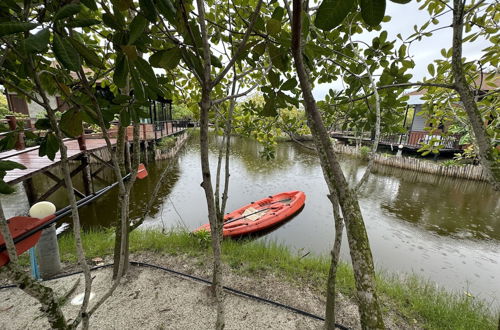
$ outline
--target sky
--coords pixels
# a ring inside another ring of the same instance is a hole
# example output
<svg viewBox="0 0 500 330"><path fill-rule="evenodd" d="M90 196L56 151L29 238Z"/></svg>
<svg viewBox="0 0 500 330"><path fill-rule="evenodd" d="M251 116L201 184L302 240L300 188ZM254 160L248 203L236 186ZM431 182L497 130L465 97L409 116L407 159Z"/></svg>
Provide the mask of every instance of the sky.
<svg viewBox="0 0 500 330"><path fill-rule="evenodd" d="M388 36L387 40L394 40L399 32L404 39L414 33L413 25L421 26L428 20L429 16L427 10L417 10L421 4L413 0L410 3L403 5L387 1L386 15L391 16L391 21L386 23L382 23L382 28L388 32ZM415 67L409 72L413 74L412 82L416 82L420 80L427 74L427 65L436 59L441 58L440 51L443 48L451 49L452 37L452 27L435 32L431 37L423 38L421 42L415 41L410 48L410 53L415 63ZM479 58L480 50L486 46L485 41L475 41L477 42L464 44L463 53L467 59ZM338 82L316 85L313 92L317 100L322 100L330 88L337 89L342 89L342 85ZM440 23L435 27L439 27L451 24L452 18L451 12L439 18ZM367 35L361 38L367 41L371 40L377 34Z"/></svg>

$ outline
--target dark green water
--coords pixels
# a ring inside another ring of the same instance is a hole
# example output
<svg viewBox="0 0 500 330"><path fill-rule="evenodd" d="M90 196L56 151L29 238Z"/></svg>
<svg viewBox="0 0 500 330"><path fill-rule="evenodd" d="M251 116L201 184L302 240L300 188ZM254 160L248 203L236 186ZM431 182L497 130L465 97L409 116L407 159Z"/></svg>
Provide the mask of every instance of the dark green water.
<svg viewBox="0 0 500 330"><path fill-rule="evenodd" d="M377 267L393 273L415 273L444 287L462 293L466 290L481 299L498 306L500 299L500 194L492 191L488 184L471 181L447 178L391 168L378 168L366 184L361 196L360 201ZM260 146L254 140L234 138L231 159L231 179L227 211L269 195L288 190L303 190L307 195L306 205L300 214L287 223L259 239L281 243L302 254L308 253L325 254L330 250L334 233L331 206L326 196L327 192L318 160L313 153L291 143L278 144L275 161L265 161L259 157ZM143 226L161 228L186 227L191 230L208 221L203 190L200 186L201 174L197 141L193 139L175 160L152 163L148 166L149 176L146 180L138 182L134 190L131 214L133 218L140 216L163 168L169 166L171 171L155 202L153 210ZM116 219L116 193L112 192L102 198L96 203L81 210L81 216L86 227L110 226ZM341 160L346 176L351 183L360 178L365 168L365 162L347 157ZM63 191L53 198L59 207L65 205ZM211 166L214 170L216 162L215 144L212 140ZM348 261L347 243L344 239L343 258ZM102 175L112 181L110 172Z"/></svg>

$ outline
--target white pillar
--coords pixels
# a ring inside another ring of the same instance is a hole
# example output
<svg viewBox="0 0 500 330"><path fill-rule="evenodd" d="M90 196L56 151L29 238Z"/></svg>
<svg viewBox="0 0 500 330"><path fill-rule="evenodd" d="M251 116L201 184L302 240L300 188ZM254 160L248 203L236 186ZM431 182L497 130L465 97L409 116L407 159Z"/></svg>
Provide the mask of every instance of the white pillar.
<svg viewBox="0 0 500 330"><path fill-rule="evenodd" d="M40 274L43 279L49 278L57 274L61 271L61 265L55 223L43 230L41 237L36 247L38 258L39 268ZM52 203L44 201L35 204L30 208L29 215L35 218L43 218L55 213L56 208Z"/></svg>

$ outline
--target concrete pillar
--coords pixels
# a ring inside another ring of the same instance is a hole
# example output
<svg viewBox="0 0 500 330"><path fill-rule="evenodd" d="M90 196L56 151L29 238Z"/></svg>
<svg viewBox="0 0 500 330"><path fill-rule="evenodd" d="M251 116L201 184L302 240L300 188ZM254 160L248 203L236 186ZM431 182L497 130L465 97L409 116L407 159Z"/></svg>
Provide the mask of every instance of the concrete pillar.
<svg viewBox="0 0 500 330"><path fill-rule="evenodd" d="M57 274L61 271L61 267L58 243L57 239L56 230L56 224L52 224L50 227L43 230L41 237L36 247L37 254L39 266L39 270L40 274L43 279L47 279L52 277Z"/></svg>
<svg viewBox="0 0 500 330"><path fill-rule="evenodd" d="M56 230L56 225L55 223L43 230L41 237L36 247L39 266L39 271L42 278L45 279L49 278L57 274L61 271L61 265ZM37 203L30 208L29 215L35 218L44 218L54 213L56 209L54 204L45 201Z"/></svg>

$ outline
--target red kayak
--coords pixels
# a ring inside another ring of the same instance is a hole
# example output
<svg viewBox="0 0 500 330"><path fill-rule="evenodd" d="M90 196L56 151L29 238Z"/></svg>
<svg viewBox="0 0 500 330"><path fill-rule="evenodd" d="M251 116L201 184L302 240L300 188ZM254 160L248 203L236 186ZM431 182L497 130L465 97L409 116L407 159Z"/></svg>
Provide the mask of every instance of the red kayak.
<svg viewBox="0 0 500 330"><path fill-rule="evenodd" d="M285 192L268 197L244 206L230 213L226 214L224 218L223 233L224 237L238 236L252 233L272 227L286 220L298 212L303 206L305 202L305 194L301 191ZM196 229L194 232L203 230L210 231L210 224L205 224Z"/></svg>

